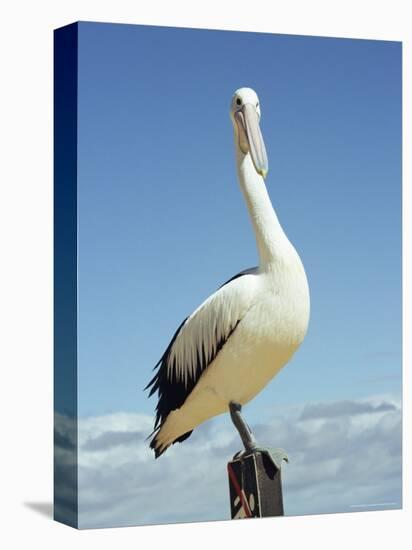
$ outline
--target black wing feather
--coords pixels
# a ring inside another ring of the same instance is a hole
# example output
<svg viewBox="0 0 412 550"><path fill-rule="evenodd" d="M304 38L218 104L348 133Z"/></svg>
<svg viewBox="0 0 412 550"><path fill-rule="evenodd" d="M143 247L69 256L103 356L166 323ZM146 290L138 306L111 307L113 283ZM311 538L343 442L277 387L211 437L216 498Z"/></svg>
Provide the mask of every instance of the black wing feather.
<svg viewBox="0 0 412 550"><path fill-rule="evenodd" d="M207 359L207 354L204 346L197 350L197 358L193 377L189 375L185 381L176 374L179 372L175 365L170 365L170 358L173 345L175 341L189 317L186 317L174 334L163 355L154 368L157 372L144 389L146 390L150 388L149 397L157 391L158 395L158 402L155 411L156 415L153 431L148 438L153 437L149 446L154 449L156 458L161 454L156 448L156 436L170 412L181 407L197 383L201 375L207 367L216 357L225 343L230 337L241 320L239 319L235 322L228 333L219 338L218 334L217 325L215 330L216 344L214 353ZM256 268L250 268L239 273L224 283L219 289L236 279L244 275L250 274ZM172 443L181 442L190 436L192 431L183 434Z"/></svg>
<svg viewBox="0 0 412 550"><path fill-rule="evenodd" d="M187 317L181 324L177 330L162 357L156 365L157 371L155 375L145 388L145 390L151 386L149 397L158 391L158 402L156 408L156 415L153 433L149 437L154 436L150 444L151 448L156 450L156 436L170 412L181 407L188 396L192 391L206 367L215 359L217 355L236 328L240 321L239 319L226 337L220 339L217 343L215 352L207 362L204 347L199 354L198 349L196 367L194 377L189 377L185 383L176 376L176 368L168 369L169 358L172 346L180 331L187 319ZM173 443L182 442L190 436L193 431L189 431L177 438ZM156 452L156 458L162 453Z"/></svg>

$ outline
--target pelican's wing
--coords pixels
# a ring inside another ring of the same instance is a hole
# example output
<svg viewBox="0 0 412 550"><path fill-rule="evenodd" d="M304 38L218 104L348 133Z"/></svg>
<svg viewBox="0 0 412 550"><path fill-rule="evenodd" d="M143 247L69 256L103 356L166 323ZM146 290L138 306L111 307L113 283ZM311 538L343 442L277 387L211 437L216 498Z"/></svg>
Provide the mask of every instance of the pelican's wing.
<svg viewBox="0 0 412 550"><path fill-rule="evenodd" d="M214 359L235 330L237 326L253 303L255 268L241 273L231 279L221 287L195 310L179 327L174 335L165 352L155 367L157 373L145 388L151 387L149 396L158 391L158 400L154 430L158 430L171 411L180 408L193 389L203 372ZM181 436L180 441L188 437L189 433Z"/></svg>

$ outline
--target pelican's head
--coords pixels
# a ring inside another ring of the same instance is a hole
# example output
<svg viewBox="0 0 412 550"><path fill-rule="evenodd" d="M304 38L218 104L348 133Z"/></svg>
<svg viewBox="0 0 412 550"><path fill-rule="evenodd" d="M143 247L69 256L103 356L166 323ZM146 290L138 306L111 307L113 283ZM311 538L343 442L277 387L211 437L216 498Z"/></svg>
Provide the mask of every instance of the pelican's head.
<svg viewBox="0 0 412 550"><path fill-rule="evenodd" d="M265 178L268 171L268 161L264 141L260 129L259 123L261 115L259 99L256 93L253 89L244 87L237 90L232 97L230 114L234 127L236 145L244 155L250 154L256 172Z"/></svg>

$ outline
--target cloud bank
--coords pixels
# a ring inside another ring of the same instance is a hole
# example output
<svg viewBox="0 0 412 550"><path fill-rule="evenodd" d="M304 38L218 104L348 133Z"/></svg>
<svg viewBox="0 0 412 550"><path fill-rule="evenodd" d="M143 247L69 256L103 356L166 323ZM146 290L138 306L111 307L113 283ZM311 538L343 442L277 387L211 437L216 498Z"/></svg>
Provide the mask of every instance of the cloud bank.
<svg viewBox="0 0 412 550"><path fill-rule="evenodd" d="M153 417L141 414L117 413L79 419L78 431L79 445L78 453L79 523L81 528L105 527L162 523L229 519L228 485L226 464L240 447L240 440L230 422L210 421L198 428L186 442L174 446L156 461L145 440L152 428ZM400 508L402 500L401 475L401 403L392 396L326 403L313 403L294 407L252 428L259 443L286 448L291 462L283 468L284 505L286 515L296 515ZM75 432L69 429L67 419L56 416L56 442L60 453L69 452Z"/></svg>

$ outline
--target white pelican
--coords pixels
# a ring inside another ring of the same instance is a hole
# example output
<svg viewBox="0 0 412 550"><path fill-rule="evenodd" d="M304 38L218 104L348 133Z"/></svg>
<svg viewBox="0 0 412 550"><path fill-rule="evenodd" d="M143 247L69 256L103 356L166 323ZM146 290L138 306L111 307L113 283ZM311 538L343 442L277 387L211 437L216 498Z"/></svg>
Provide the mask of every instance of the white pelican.
<svg viewBox="0 0 412 550"><path fill-rule="evenodd" d="M171 444L184 441L199 424L217 415L229 411L245 447L245 454L267 449L258 448L250 429L240 415L241 407L257 395L290 359L304 339L309 321L309 290L303 265L295 249L285 235L270 201L264 181L268 171L268 162L264 143L260 129L260 106L256 92L249 88L241 88L234 93L231 103L230 115L233 122L238 176L255 234L260 266L242 271L229 280L207 299L180 325L156 367L157 372L145 389L152 387L149 396L158 391L158 399L154 429L150 446L158 458Z"/></svg>

